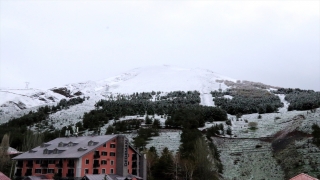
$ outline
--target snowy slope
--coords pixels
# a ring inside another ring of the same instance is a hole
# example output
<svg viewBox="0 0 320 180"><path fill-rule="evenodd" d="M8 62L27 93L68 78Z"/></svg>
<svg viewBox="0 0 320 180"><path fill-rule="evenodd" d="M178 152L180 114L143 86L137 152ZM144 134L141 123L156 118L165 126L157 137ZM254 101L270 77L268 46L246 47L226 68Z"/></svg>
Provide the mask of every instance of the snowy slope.
<svg viewBox="0 0 320 180"><path fill-rule="evenodd" d="M70 98L53 91L55 89L64 88L68 90L71 95L80 92L82 96L90 97L90 101L81 105L81 111L78 107L77 114L78 117L91 110L94 108L92 104L99 100L107 97L111 94L130 94L136 92L143 92L160 91L164 92L177 91L191 91L195 90L200 91L201 105L214 106L210 92L210 91L219 89L220 83L216 80L227 80L235 82L237 80L223 76L208 70L197 68L190 69L164 65L162 66L152 66L133 69L117 76L96 81L89 81L85 82L68 84L61 87L48 90L30 89L0 89L0 122L5 122L11 118L20 116L28 112L31 107L34 111L39 106L55 104L63 98L69 99ZM221 85L221 89L227 89L226 85L222 83Z"/></svg>
<svg viewBox="0 0 320 180"><path fill-rule="evenodd" d="M175 91L182 90L180 91L197 90L203 93L210 93L211 90L219 90L219 83L215 80L224 80L237 81L235 80L218 74L208 70L196 68L192 69L182 68L170 66L153 66L147 67L134 69L130 71L119 76L114 77L103 80L98 81L101 85L105 84L109 86L106 90L110 92L124 93L141 92L161 91L166 92ZM221 88L224 89L228 88L222 83Z"/></svg>

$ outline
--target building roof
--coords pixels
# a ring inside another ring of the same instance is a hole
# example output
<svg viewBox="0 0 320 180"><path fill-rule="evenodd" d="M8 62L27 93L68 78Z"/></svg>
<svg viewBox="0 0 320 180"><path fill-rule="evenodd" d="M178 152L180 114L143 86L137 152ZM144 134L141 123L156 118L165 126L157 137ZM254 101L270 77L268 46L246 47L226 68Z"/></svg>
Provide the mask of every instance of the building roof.
<svg viewBox="0 0 320 180"><path fill-rule="evenodd" d="M69 137L57 138L53 140L43 144L35 148L13 158L14 160L25 159L40 159L44 158L48 159L71 158L79 158L88 153L107 142L113 139L119 135L104 135L102 136L89 136L73 137Z"/></svg>
<svg viewBox="0 0 320 180"><path fill-rule="evenodd" d="M10 180L10 178L5 175L1 172L0 173L0 180Z"/></svg>
<svg viewBox="0 0 320 180"><path fill-rule="evenodd" d="M38 176L28 176L23 179L24 180L54 180L52 179L48 179L45 175L42 175Z"/></svg>
<svg viewBox="0 0 320 180"><path fill-rule="evenodd" d="M106 179L107 180L114 180L112 179L107 175L105 174L86 174L84 178L82 179L91 180L104 180L105 177Z"/></svg>
<svg viewBox="0 0 320 180"><path fill-rule="evenodd" d="M134 178L139 179L143 179L140 177L129 174L127 177L124 177L114 174L86 174L84 178L82 179L87 180L104 180L105 177L106 179L107 180L126 180L124 179L130 180Z"/></svg>
<svg viewBox="0 0 320 180"><path fill-rule="evenodd" d="M300 174L290 179L291 180L317 180L319 179L315 178L303 173Z"/></svg>

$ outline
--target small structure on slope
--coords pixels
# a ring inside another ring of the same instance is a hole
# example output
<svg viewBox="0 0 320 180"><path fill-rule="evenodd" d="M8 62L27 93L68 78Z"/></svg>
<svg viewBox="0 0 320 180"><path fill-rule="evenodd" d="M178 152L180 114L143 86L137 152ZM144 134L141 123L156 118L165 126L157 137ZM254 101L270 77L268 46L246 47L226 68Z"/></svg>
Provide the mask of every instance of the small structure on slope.
<svg viewBox="0 0 320 180"><path fill-rule="evenodd" d="M291 180L317 180L319 179L315 178L303 173L300 174L290 179Z"/></svg>

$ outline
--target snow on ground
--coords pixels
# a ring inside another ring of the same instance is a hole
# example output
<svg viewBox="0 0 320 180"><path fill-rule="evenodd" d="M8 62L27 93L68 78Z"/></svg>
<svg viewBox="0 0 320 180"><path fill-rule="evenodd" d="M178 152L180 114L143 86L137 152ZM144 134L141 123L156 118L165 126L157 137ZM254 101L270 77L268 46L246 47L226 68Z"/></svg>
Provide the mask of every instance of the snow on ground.
<svg viewBox="0 0 320 180"><path fill-rule="evenodd" d="M231 99L233 99L233 97L229 95L224 95L224 98Z"/></svg>
<svg viewBox="0 0 320 180"><path fill-rule="evenodd" d="M181 130L160 130L159 136L153 137L152 136L152 140L150 140L146 147L148 149L153 146L155 147L159 155L161 155L162 150L166 147L171 151L175 153L178 149L181 143L180 142L180 136L182 132Z"/></svg>
<svg viewBox="0 0 320 180"><path fill-rule="evenodd" d="M192 91L196 90L200 92L201 101L201 105L214 106L210 92L219 89L225 90L228 87L224 84L217 83L217 80L224 80L237 81L234 79L229 78L208 70L197 68L193 68L191 69L165 65L163 66L152 66L134 69L117 76L102 80L68 84L61 87L70 90L71 94L75 93L79 91L85 96L95 100L104 99L111 95L122 94L131 94L137 92L143 92L160 91L164 93L174 91ZM45 105L51 105L56 103L65 97L50 90L28 89L0 89L0 115L2 123L12 118L21 116L26 112L20 113L22 108L18 108L16 104L26 108L33 108ZM92 107L80 105L75 105L78 106L79 113L72 113L74 116L85 112L89 112L92 108ZM58 116L62 117L63 112L60 112L61 115L52 115L53 117ZM64 118L69 118L73 119L75 118L68 115ZM70 108L70 110L65 112L71 112L75 108ZM152 100L156 100L154 96ZM7 102L12 101L12 103Z"/></svg>
<svg viewBox="0 0 320 180"><path fill-rule="evenodd" d="M56 101L58 101L64 97L64 96L61 95L53 92L49 90L28 89L0 89L0 105L2 105L7 102L9 101L20 102L24 104L26 109L27 108L28 108L45 104Z"/></svg>
<svg viewBox="0 0 320 180"><path fill-rule="evenodd" d="M213 139L218 148L220 152L220 158L224 166L223 175L224 179L228 180L232 180L236 179L243 180L252 179L250 180L260 179L264 179L281 180L285 177L281 168L277 163L273 156L270 143L258 140L259 139L243 139L233 138L235 139L213 137ZM257 145L259 146L257 149Z"/></svg>
<svg viewBox="0 0 320 180"><path fill-rule="evenodd" d="M98 81L99 84L108 84L108 91L111 92L125 93L140 92L163 91L163 92L178 91L178 90L182 91L197 90L204 93L210 93L210 91L219 89L219 83L216 82L216 80L228 80L235 81L235 80L218 74L211 71L197 68L191 69L177 67L171 66L149 66L151 67L137 68L132 70L118 76ZM225 89L228 87L222 84L221 88Z"/></svg>
<svg viewBox="0 0 320 180"><path fill-rule="evenodd" d="M210 94L212 93L201 93L200 96L201 100L200 104L206 106L215 106L212 95Z"/></svg>
<svg viewBox="0 0 320 180"><path fill-rule="evenodd" d="M181 130L169 129L171 130L164 129L160 129L159 136L151 137L151 140L149 140L147 145L146 146L147 150L148 149L153 146L154 147L155 147L159 156L161 155L162 150L166 147L169 149L167 150L174 152L172 153L176 153L178 150L181 143L180 140L180 136L182 132ZM133 142L133 138L137 136L137 134L133 133L129 134L125 134L131 143Z"/></svg>
<svg viewBox="0 0 320 180"><path fill-rule="evenodd" d="M294 117L298 115L302 115L306 117L307 121L303 121L304 123L308 122L308 119L314 119L319 116L319 113L307 113L307 111L287 111L289 112L281 113L275 113L261 114L261 119L258 118L259 114L256 113L254 114L243 115L242 117L237 119L235 116L229 115L228 118L231 119L232 125L232 129L233 135L242 138L250 138L269 137L276 133L277 132L290 125L292 125L293 119ZM257 122L258 126L259 127L255 130L250 130L248 126L249 122ZM312 121L316 121L314 120L309 120Z"/></svg>
<svg viewBox="0 0 320 180"><path fill-rule="evenodd" d="M283 94L278 94L276 95L280 98L281 102L285 105L283 106L285 107L279 108L279 112L283 113L288 111L288 106L291 104L289 102L285 100L285 95Z"/></svg>

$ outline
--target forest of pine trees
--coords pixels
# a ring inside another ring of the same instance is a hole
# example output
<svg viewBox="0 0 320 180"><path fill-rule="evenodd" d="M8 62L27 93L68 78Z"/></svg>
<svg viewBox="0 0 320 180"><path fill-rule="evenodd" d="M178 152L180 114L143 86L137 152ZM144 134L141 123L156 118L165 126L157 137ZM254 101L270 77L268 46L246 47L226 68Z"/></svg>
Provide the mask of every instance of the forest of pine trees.
<svg viewBox="0 0 320 180"><path fill-rule="evenodd" d="M21 150L21 146L23 143L23 138L28 132L28 127L47 120L48 117L50 113L56 112L64 108L68 108L73 105L82 103L85 99L86 98L82 98L78 97L77 98L73 98L68 100L64 99L63 99L55 106L47 106L41 107L36 111L35 112L31 111L23 116L9 120L9 121L0 125L0 137L4 136L4 134L10 133L10 134L11 144L10 142L11 147ZM49 132L51 131L47 131L42 133L47 137L44 139L49 139L53 138L58 137L58 133L57 131Z"/></svg>
<svg viewBox="0 0 320 180"><path fill-rule="evenodd" d="M262 114L267 113L277 112L278 108L283 106L283 104L278 96L274 95L274 94L262 89L239 89L235 88L233 89L228 89L228 91L224 92L213 91L211 93L214 98L215 105L227 111L227 113L234 115L241 114L245 114L258 113ZM224 95L231 95L233 99L224 97Z"/></svg>
<svg viewBox="0 0 320 180"><path fill-rule="evenodd" d="M274 93L285 94L285 100L289 102L290 104L288 108L288 111L297 110L310 110L315 109L320 107L320 92L316 92L312 90L308 90L292 89L285 89L281 88L283 89L277 89L279 90Z"/></svg>

